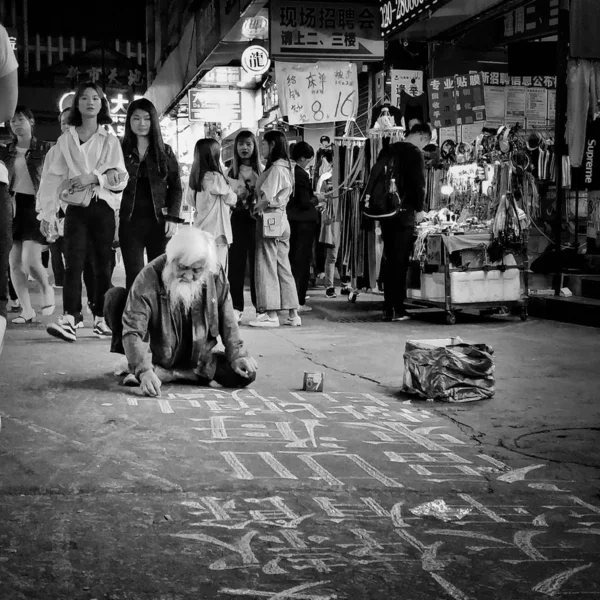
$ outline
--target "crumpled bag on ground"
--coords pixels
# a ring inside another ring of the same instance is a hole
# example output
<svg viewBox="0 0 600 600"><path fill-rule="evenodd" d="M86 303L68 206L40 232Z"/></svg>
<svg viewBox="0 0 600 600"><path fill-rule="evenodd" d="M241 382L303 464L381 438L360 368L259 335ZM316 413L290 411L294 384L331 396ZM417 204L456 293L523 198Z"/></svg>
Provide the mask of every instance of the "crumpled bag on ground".
<svg viewBox="0 0 600 600"><path fill-rule="evenodd" d="M403 392L424 398L450 402L465 402L491 398L495 392L494 364L492 356L494 350L485 344L474 344L464 343L459 337L439 340L409 340L406 344L404 358Z"/></svg>
<svg viewBox="0 0 600 600"><path fill-rule="evenodd" d="M411 513L417 516L432 516L446 522L454 520L459 520L470 513L473 509L469 508L454 508L447 505L443 499L436 499L436 500L426 503L414 508L409 509Z"/></svg>

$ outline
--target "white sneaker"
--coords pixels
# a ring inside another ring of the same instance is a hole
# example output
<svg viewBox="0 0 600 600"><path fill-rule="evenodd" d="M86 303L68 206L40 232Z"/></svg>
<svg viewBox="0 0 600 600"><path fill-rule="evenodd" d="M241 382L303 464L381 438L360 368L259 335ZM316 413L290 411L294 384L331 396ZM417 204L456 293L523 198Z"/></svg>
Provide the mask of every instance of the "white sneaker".
<svg viewBox="0 0 600 600"><path fill-rule="evenodd" d="M300 316L295 316L297 317L288 317L286 320L285 325L293 327L298 327L302 325L302 321Z"/></svg>
<svg viewBox="0 0 600 600"><path fill-rule="evenodd" d="M257 316L256 320L249 322L249 326L253 327L272 328L279 327L280 325L279 320L277 316L273 317L274 318L269 317L267 313L262 313Z"/></svg>
<svg viewBox="0 0 600 600"><path fill-rule="evenodd" d="M298 312L301 313L305 313L310 312L314 309L313 308L307 305L301 305L300 307L299 305Z"/></svg>
<svg viewBox="0 0 600 600"><path fill-rule="evenodd" d="M93 334L100 338L104 338L111 337L112 333L108 326L107 326L103 317L95 317L94 320Z"/></svg>
<svg viewBox="0 0 600 600"><path fill-rule="evenodd" d="M233 309L234 314L236 321L238 325L241 323L242 319L242 315L243 315L242 311L236 310L238 309Z"/></svg>
<svg viewBox="0 0 600 600"><path fill-rule="evenodd" d="M77 339L75 320L72 315L65 315L56 322L58 323L50 323L46 329L49 334L65 341L71 342L75 342Z"/></svg>

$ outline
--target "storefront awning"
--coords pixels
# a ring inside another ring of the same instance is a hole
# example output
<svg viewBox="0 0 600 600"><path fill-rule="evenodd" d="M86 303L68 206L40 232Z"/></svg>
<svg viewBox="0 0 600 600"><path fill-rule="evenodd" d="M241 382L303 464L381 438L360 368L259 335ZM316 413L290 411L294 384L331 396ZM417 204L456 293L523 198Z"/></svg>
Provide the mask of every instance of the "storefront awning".
<svg viewBox="0 0 600 600"><path fill-rule="evenodd" d="M207 39L199 29L198 19L192 19L184 29L180 42L167 58L144 96L152 101L160 114L164 114L176 104L203 74L218 66L239 65L242 53L251 41L244 32L244 24L261 14L267 22L266 0L253 0L240 16L230 23L221 21L212 41ZM212 0L211 4L218 7L220 2ZM200 46L205 45L205 49L198 52L199 40ZM259 36L252 36L255 41Z"/></svg>
<svg viewBox="0 0 600 600"><path fill-rule="evenodd" d="M403 14L400 10L392 10L388 12L388 19L384 18L384 34L387 39L397 38L408 41L433 41L445 36L450 32L459 28L470 26L479 20L484 20L509 11L517 6L524 4L525 0L409 0ZM394 6L401 1L379 0L383 15L387 6Z"/></svg>

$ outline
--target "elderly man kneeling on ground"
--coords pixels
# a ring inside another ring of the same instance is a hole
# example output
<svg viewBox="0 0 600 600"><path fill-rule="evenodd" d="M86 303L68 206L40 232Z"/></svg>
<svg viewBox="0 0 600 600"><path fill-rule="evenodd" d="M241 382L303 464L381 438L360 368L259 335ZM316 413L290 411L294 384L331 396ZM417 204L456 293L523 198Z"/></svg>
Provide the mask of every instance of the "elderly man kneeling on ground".
<svg viewBox="0 0 600 600"><path fill-rule="evenodd" d="M123 288L113 288L107 292L105 302L105 319L113 333L111 352L126 354L130 374L126 379L126 384L139 383L144 394L151 396L159 396L162 383L177 381L191 381L201 385L209 385L212 380L226 388L242 388L253 382L256 376L257 364L254 358L249 357L241 339L231 300L227 277L217 262L216 246L211 235L193 227L184 227L168 243L165 254L148 264L137 277L129 293ZM214 351L219 335L223 343L226 353Z"/></svg>

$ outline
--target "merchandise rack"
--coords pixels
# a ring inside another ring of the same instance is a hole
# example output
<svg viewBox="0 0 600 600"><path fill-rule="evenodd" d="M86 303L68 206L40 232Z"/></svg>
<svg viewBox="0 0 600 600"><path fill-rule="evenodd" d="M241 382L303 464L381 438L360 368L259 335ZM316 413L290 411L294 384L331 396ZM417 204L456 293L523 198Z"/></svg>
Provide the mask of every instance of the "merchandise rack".
<svg viewBox="0 0 600 600"><path fill-rule="evenodd" d="M453 267L450 260L450 253L442 238L440 245L440 259L438 265L427 265L422 262L412 261L410 269L418 268L421 288L408 288L406 305L413 314L437 312L445 312L447 325L452 325L456 324L456 313L467 310L474 311L484 314L503 308L519 309L519 316L523 322L528 319L529 262L526 236L523 242L518 249L512 252L515 257L520 256L522 264L510 265L485 264L478 267ZM519 282L521 290L519 299L486 301L460 302L452 295L452 273L481 272L486 273L494 271L506 272L515 269L519 270ZM415 294L416 289L421 294L423 287L423 275L437 273L442 272L444 276L444 300L426 298ZM483 251L487 261L487 245L473 246L473 250ZM441 233L436 235L442 237L460 235L455 233ZM409 269L409 281L413 280Z"/></svg>

